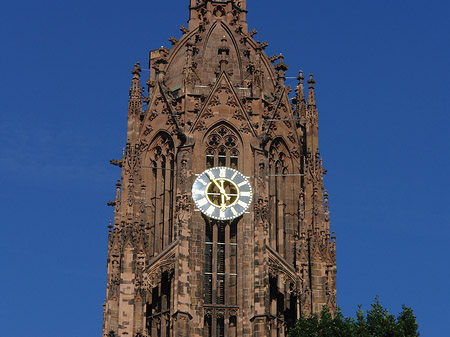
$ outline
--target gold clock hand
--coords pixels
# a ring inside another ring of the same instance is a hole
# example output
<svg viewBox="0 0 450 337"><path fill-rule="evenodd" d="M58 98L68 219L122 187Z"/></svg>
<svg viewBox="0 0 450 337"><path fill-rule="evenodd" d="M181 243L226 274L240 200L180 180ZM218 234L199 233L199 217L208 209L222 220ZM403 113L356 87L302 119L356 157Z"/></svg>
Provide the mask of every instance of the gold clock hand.
<svg viewBox="0 0 450 337"><path fill-rule="evenodd" d="M230 198L227 194L223 187L220 186L214 176L211 172L208 172L207 174L211 181L213 181L216 186L218 187L221 194L225 195L226 199L229 200Z"/></svg>
<svg viewBox="0 0 450 337"><path fill-rule="evenodd" d="M227 201L230 200L231 197L227 194L223 185L224 185L224 180L221 180L221 183L222 195L224 195Z"/></svg>

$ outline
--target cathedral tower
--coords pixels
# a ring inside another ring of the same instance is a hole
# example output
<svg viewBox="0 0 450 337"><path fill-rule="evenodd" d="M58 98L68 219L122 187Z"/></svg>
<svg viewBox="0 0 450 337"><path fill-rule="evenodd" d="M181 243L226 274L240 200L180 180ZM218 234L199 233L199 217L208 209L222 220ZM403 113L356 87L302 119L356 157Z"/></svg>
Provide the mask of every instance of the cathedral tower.
<svg viewBox="0 0 450 337"><path fill-rule="evenodd" d="M269 57L263 52L268 43L255 41L256 30L248 31L246 20L246 1L218 0L190 0L189 27L181 27L181 39L169 38L172 46L151 51L149 59L150 77L146 78L147 90L141 90L141 69L138 62L133 68L128 111L127 143L121 159L110 161L123 169L115 197L109 204L115 207L114 223L110 227L108 253L107 290L104 308L103 336L154 337L262 337L287 336L287 331L301 315L320 312L324 305L334 312L336 304L336 284L335 240L330 231L327 193L323 186L323 169L318 146L318 119L312 74L304 87L304 77L300 71L292 103L289 97L290 89L284 85L287 68L282 55Z"/></svg>

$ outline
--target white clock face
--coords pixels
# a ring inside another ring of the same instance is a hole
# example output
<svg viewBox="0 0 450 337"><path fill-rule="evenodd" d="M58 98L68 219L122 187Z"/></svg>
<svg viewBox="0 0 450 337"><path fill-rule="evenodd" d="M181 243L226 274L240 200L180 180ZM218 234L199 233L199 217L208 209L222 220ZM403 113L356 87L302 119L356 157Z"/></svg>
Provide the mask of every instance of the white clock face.
<svg viewBox="0 0 450 337"><path fill-rule="evenodd" d="M192 196L195 203L199 210L207 216L214 219L221 220L229 220L241 216L249 207L252 200L252 188L247 178L238 171L234 169L226 167L215 167L206 170L198 176L193 185L192 192Z"/></svg>

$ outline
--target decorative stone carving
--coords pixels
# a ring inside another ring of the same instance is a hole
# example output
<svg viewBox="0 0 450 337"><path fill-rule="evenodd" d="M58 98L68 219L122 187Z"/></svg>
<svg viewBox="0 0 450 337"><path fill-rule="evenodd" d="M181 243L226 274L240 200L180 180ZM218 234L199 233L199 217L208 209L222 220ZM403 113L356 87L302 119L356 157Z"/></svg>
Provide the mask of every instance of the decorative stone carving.
<svg viewBox="0 0 450 337"><path fill-rule="evenodd" d="M268 220L269 211L268 200L266 199L259 198L257 202L254 207L255 211L255 218L258 219L263 222L267 222Z"/></svg>
<svg viewBox="0 0 450 337"><path fill-rule="evenodd" d="M207 129L206 124L203 120L199 120L197 123L196 127L195 125L194 131L199 131L197 132L205 131Z"/></svg>
<svg viewBox="0 0 450 337"><path fill-rule="evenodd" d="M177 195L176 210L176 216L181 225L186 225L189 220L191 216L192 204L192 203L191 199L189 195L179 195L178 197Z"/></svg>

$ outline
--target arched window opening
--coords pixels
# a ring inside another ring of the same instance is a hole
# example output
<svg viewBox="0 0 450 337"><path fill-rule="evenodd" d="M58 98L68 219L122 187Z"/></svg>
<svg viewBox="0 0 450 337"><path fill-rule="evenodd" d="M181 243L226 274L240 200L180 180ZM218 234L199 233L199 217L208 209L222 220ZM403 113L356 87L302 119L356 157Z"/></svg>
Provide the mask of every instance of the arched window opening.
<svg viewBox="0 0 450 337"><path fill-rule="evenodd" d="M151 220L149 224L150 230L151 243L150 250L153 255L157 255L174 240L173 222L174 212L174 189L175 179L174 170L175 166L174 145L172 138L167 133L160 133L151 143L144 162L144 180L145 186L148 186L144 201L148 208L147 212L150 213Z"/></svg>
<svg viewBox="0 0 450 337"><path fill-rule="evenodd" d="M237 226L238 220L228 221L222 221L211 219L206 219L206 225L204 279L204 301L205 307L211 310L211 321L205 321L205 329L209 329L207 324L212 324L211 333L210 337L217 337L224 336L224 331L229 328L233 328L232 324L233 320L225 319L224 314L228 312L228 309L237 309L237 256L238 249L237 240Z"/></svg>
<svg viewBox="0 0 450 337"><path fill-rule="evenodd" d="M288 225L286 220L287 208L293 205L289 205L289 200L288 191L293 180L288 179L291 171L291 163L288 149L281 139L277 139L271 143L269 154L269 191L270 213L270 229L269 227L270 243L271 247L285 257L288 255L286 251L286 245L287 239L286 234Z"/></svg>
<svg viewBox="0 0 450 337"><path fill-rule="evenodd" d="M232 129L225 125L221 124L212 130L206 138L206 142L208 146L206 153L206 167L208 168L216 166L225 166L238 169L239 150L238 149L240 144L239 139Z"/></svg>
<svg viewBox="0 0 450 337"><path fill-rule="evenodd" d="M208 313L204 318L204 335L208 337L237 337L237 323L236 319L238 284L238 252L237 227L239 219L228 221L220 221L205 217L204 292L203 296L205 309ZM206 147L206 168L224 166L239 169L239 156L242 150L241 143L237 135L229 125L219 124L208 133L205 139Z"/></svg>
<svg viewBox="0 0 450 337"><path fill-rule="evenodd" d="M162 273L158 284L151 290L146 308L146 326L147 330L151 336L170 336L171 318L170 308L171 306L171 300L173 281L173 270L171 271L167 271Z"/></svg>

